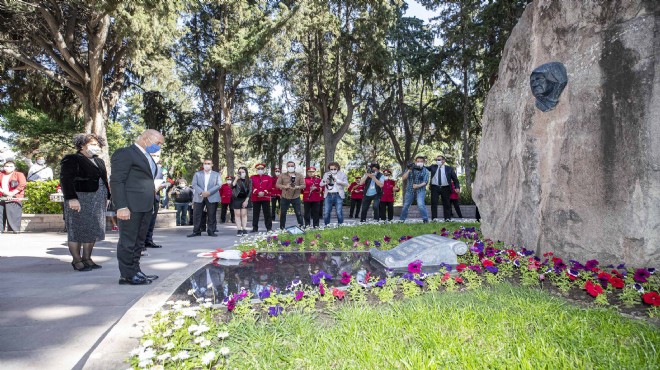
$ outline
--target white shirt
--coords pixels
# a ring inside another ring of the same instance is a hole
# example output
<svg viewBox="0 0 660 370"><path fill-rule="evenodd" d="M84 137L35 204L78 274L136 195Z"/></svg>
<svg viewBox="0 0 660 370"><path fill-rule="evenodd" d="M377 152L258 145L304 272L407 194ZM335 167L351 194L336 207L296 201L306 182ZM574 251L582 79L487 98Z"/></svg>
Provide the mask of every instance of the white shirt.
<svg viewBox="0 0 660 370"><path fill-rule="evenodd" d="M28 172L27 181L38 181L53 180L53 172L51 168L45 165L34 164L30 168Z"/></svg>
<svg viewBox="0 0 660 370"><path fill-rule="evenodd" d="M133 144L138 147L141 152L145 155L150 166L150 168L152 172L152 176L155 177L157 170L155 162L151 156L151 155L148 154L145 149L140 146L139 144L135 143Z"/></svg>
<svg viewBox="0 0 660 370"><path fill-rule="evenodd" d="M449 184L446 176L445 165L442 165L438 170L440 173L441 171L441 186L448 186Z"/></svg>
<svg viewBox="0 0 660 370"><path fill-rule="evenodd" d="M208 190L208 186L210 179L211 171L207 172L205 170L204 175L204 190L206 191Z"/></svg>
<svg viewBox="0 0 660 370"><path fill-rule="evenodd" d="M3 194L7 195L9 192L9 183L11 175L12 174L5 174L2 179L1 187L2 191Z"/></svg>

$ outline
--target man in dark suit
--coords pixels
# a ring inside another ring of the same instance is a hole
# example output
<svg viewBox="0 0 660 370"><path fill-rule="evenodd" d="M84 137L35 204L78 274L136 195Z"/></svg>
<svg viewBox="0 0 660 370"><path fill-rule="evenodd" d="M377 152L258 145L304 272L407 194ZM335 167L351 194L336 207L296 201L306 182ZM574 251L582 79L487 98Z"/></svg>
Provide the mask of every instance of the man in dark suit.
<svg viewBox="0 0 660 370"><path fill-rule="evenodd" d="M154 207L145 241L145 248L162 248L162 246L154 243L153 234L160 205L160 191L166 187L167 183L164 178L162 167L160 164L161 160L161 151L153 153L150 153L150 155L156 164L157 168L155 180L159 180L163 182L155 189Z"/></svg>
<svg viewBox="0 0 660 370"><path fill-rule="evenodd" d="M140 268L140 259L154 206L155 186L154 181L157 171L157 166L149 154L157 152L164 143L164 138L157 130L147 130L141 134L133 145L117 150L111 157L112 171L111 181L112 197L119 222L120 232L117 248L117 256L120 273L119 284L141 285L150 283L159 276L144 274Z"/></svg>
<svg viewBox="0 0 660 370"><path fill-rule="evenodd" d="M437 218L438 198L440 196L442 200L444 220L448 222L451 218L451 205L450 201L451 189L451 182L453 182L456 192L460 192L460 184L456 175L454 168L446 165L446 158L440 154L436 158L436 163L427 168L431 171L431 179L430 183L431 193L431 220Z"/></svg>

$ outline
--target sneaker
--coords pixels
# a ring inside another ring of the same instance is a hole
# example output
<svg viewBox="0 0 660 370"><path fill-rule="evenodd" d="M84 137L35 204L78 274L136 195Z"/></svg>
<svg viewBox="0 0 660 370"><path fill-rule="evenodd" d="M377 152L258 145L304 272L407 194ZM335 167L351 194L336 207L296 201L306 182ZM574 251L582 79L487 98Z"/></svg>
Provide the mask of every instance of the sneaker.
<svg viewBox="0 0 660 370"><path fill-rule="evenodd" d="M119 230L118 226L113 226L112 229L112 231L119 231Z"/></svg>
<svg viewBox="0 0 660 370"><path fill-rule="evenodd" d="M243 235L242 230L238 230L237 232L237 236L242 236Z"/></svg>

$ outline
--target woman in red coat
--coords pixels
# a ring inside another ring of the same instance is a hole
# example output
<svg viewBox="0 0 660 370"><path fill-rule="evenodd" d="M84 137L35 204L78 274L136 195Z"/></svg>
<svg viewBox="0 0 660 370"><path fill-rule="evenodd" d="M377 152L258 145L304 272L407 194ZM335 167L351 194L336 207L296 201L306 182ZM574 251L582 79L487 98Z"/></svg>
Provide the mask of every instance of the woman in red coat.
<svg viewBox="0 0 660 370"><path fill-rule="evenodd" d="M307 167L307 176L305 179L305 184L306 186L303 192L304 214L304 219L305 227L309 227L311 223L315 228L319 227L319 222L321 214L321 203L323 200L323 187L320 187L321 177L316 175L316 167Z"/></svg>
<svg viewBox="0 0 660 370"><path fill-rule="evenodd" d="M391 174L391 170L385 169L383 172L386 177L382 190L383 191L379 207L380 208L379 212L380 218L383 221L387 220L392 222L393 216L393 207L395 195L400 189L396 186L396 182L390 178ZM385 216L387 211L387 217Z"/></svg>
<svg viewBox="0 0 660 370"><path fill-rule="evenodd" d="M453 206L457 213L458 217L459 218L463 218L460 208L459 201L459 196L458 192L456 192L453 182L451 182L451 187L450 202Z"/></svg>
<svg viewBox="0 0 660 370"><path fill-rule="evenodd" d="M24 190L26 186L26 179L23 173L15 171L15 162L10 160L5 162L4 167L4 172L0 172L0 219L2 219L2 227L1 232L4 232L6 227L7 232L11 231L16 234L20 232L22 213L22 205L21 201L24 196Z"/></svg>
<svg viewBox="0 0 660 370"><path fill-rule="evenodd" d="M360 177L356 177L354 182L350 184L348 188L348 192L350 193L350 197L351 201L350 203L349 218L358 218L360 214L361 203L364 196L364 185L360 185L359 183L361 179Z"/></svg>

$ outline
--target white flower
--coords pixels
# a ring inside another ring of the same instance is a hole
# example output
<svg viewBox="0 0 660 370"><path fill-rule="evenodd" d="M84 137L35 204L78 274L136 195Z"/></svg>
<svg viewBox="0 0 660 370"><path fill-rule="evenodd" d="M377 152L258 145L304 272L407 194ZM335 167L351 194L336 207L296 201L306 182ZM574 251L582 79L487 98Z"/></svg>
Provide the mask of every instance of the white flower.
<svg viewBox="0 0 660 370"><path fill-rule="evenodd" d="M175 346L173 342L168 342L163 348L167 350L170 350L174 348Z"/></svg>
<svg viewBox="0 0 660 370"><path fill-rule="evenodd" d="M225 331L226 332L219 332L217 335L218 338L221 339L226 339L229 335L229 333Z"/></svg>
<svg viewBox="0 0 660 370"><path fill-rule="evenodd" d="M141 368L146 368L151 365L152 365L152 360L148 359L150 360L146 360L139 362L138 367Z"/></svg>
<svg viewBox="0 0 660 370"><path fill-rule="evenodd" d="M220 354L223 356L228 356L230 352L229 348L227 347L224 347L220 348Z"/></svg>
<svg viewBox="0 0 660 370"><path fill-rule="evenodd" d="M168 301L164 304L169 305L171 306L175 304L175 301L171 300Z"/></svg>
<svg viewBox="0 0 660 370"><path fill-rule="evenodd" d="M208 309L212 307L213 307L213 303L209 302L207 302L202 304L201 303L201 307L207 308Z"/></svg>
<svg viewBox="0 0 660 370"><path fill-rule="evenodd" d="M173 331L172 329L168 329L162 334L164 338L165 337L169 337L173 335Z"/></svg>
<svg viewBox="0 0 660 370"><path fill-rule="evenodd" d="M158 356L157 355L157 359L160 361L163 361L172 357L171 354L172 353L166 352Z"/></svg>
<svg viewBox="0 0 660 370"><path fill-rule="evenodd" d="M207 347L211 345L211 341L206 339L203 339L199 344L201 348L203 348Z"/></svg>
<svg viewBox="0 0 660 370"><path fill-rule="evenodd" d="M195 291L194 289L189 289L187 292L188 295L194 295Z"/></svg>
<svg viewBox="0 0 660 370"><path fill-rule="evenodd" d="M164 370L164 367L161 365L156 365L152 367L151 366L150 370Z"/></svg>
<svg viewBox="0 0 660 370"><path fill-rule="evenodd" d="M147 340L143 343L144 348L145 347L149 347L153 346L154 342L152 339L149 339Z"/></svg>
<svg viewBox="0 0 660 370"><path fill-rule="evenodd" d="M180 351L173 357L171 358L174 360L184 360L189 358L190 357L188 353L188 351Z"/></svg>
<svg viewBox="0 0 660 370"><path fill-rule="evenodd" d="M154 349L152 348L146 348L142 353L138 355L139 360L142 361L150 360L154 357L155 353Z"/></svg>
<svg viewBox="0 0 660 370"><path fill-rule="evenodd" d="M196 299L196 303L200 303L204 302L204 298L201 297Z"/></svg>
<svg viewBox="0 0 660 370"><path fill-rule="evenodd" d="M206 297L205 302L213 302L213 299L211 298L207 298Z"/></svg>
<svg viewBox="0 0 660 370"><path fill-rule="evenodd" d="M207 353L202 357L202 359L201 360L204 365L207 365L210 364L214 359L215 361L216 353L212 351Z"/></svg>
<svg viewBox="0 0 660 370"><path fill-rule="evenodd" d="M137 347L139 348L134 348L130 353L131 356L136 356L142 353L144 349L144 347Z"/></svg>

